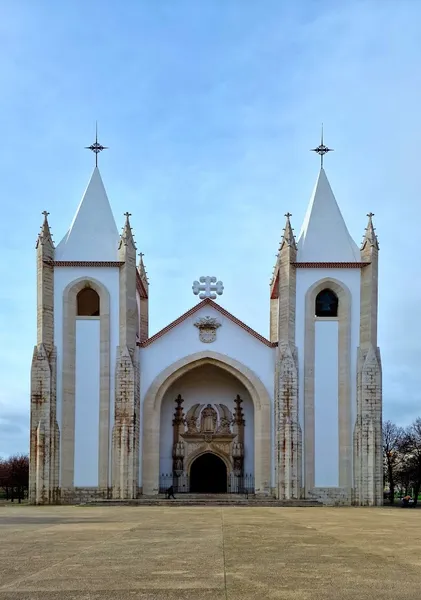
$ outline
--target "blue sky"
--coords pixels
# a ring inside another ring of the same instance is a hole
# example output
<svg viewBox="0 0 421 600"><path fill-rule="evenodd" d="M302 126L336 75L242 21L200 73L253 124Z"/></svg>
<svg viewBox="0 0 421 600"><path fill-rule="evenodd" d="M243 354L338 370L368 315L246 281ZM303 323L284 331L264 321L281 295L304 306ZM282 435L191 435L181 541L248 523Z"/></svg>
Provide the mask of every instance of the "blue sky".
<svg viewBox="0 0 421 600"><path fill-rule="evenodd" d="M287 209L298 234L318 170L319 159L308 150L319 143L320 123L325 123L325 141L336 150L326 158L326 171L350 231L359 244L366 224L366 213L373 210L381 248L379 338L384 368L384 416L405 425L421 413L421 286L419 261L421 100L421 4L410 0L281 2L277 0L135 0L126 2L18 0L0 6L0 131L1 273L0 304L0 455L28 449L30 363L36 336L35 242L44 209L50 210L50 224L57 244L66 231L91 173L94 157L83 148L93 141L96 118L99 123L99 141L111 148L100 156L100 169L119 227L123 225L123 212L130 210L139 251L143 251L151 283L151 334L197 303L190 284L202 274L216 274L226 285L221 304L262 334L268 335L268 286Z"/></svg>

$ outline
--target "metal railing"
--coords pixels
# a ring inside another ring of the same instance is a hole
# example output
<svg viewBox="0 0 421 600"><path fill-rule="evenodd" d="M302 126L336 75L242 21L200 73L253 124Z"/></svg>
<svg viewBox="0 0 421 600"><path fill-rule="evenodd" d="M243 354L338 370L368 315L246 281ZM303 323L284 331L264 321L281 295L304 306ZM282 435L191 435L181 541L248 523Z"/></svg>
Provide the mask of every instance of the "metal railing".
<svg viewBox="0 0 421 600"><path fill-rule="evenodd" d="M159 481L159 493L166 493L166 492L170 486L173 486L174 492L177 493L188 493L190 489L189 480L188 475L184 475L178 476L170 474L161 474Z"/></svg>
<svg viewBox="0 0 421 600"><path fill-rule="evenodd" d="M251 474L245 474L242 476L238 476L231 472L227 477L227 493L250 495L254 493L254 476ZM175 493L190 493L190 479L188 475L175 476L175 475L161 473L159 480L159 493L165 493L172 485Z"/></svg>
<svg viewBox="0 0 421 600"><path fill-rule="evenodd" d="M245 474L242 476L237 476L232 473L228 475L228 483L227 487L229 493L244 494L246 495L254 493L254 476L251 474Z"/></svg>

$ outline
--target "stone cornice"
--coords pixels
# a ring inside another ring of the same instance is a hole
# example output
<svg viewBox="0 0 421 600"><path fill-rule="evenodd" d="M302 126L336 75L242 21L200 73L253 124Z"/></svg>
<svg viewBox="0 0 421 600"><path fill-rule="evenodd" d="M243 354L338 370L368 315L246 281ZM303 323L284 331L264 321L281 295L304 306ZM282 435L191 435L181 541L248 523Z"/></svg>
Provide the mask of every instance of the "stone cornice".
<svg viewBox="0 0 421 600"><path fill-rule="evenodd" d="M302 269L363 269L372 263L367 261L355 262L295 262L290 262L290 264L297 269L301 268ZM274 274L270 284L270 299L278 299L279 268L275 268Z"/></svg>
<svg viewBox="0 0 421 600"><path fill-rule="evenodd" d="M290 262L295 268L332 269L361 269L371 264L368 262Z"/></svg>
<svg viewBox="0 0 421 600"><path fill-rule="evenodd" d="M124 265L124 261L51 261L45 260L44 263L48 264L55 267L120 267Z"/></svg>
<svg viewBox="0 0 421 600"><path fill-rule="evenodd" d="M43 260L44 264L54 267L82 267L109 268L115 267L119 268L126 263L123 261L65 261ZM148 298L148 294L140 275L136 269L136 286L138 291L141 298Z"/></svg>

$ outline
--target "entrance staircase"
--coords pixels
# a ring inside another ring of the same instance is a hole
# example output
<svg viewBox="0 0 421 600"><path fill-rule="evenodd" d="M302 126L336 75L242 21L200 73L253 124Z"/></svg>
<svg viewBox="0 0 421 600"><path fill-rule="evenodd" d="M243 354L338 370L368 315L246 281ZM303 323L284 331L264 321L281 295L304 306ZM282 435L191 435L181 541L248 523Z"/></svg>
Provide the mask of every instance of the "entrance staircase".
<svg viewBox="0 0 421 600"><path fill-rule="evenodd" d="M176 499L167 500L164 494L160 494L156 496L143 496L139 498L122 500L116 499L97 499L86 502L85 505L108 506L208 506L225 506L266 507L314 507L323 506L319 501L303 499L301 500L280 500L270 497L257 497L253 495L246 496L239 494L197 494L183 493L181 494L176 494Z"/></svg>

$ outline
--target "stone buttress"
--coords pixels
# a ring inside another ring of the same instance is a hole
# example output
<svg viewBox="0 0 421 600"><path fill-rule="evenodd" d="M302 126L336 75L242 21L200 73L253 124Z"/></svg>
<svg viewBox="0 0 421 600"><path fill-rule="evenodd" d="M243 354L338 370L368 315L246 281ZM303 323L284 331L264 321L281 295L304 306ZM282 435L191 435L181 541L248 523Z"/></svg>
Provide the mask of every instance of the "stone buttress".
<svg viewBox="0 0 421 600"><path fill-rule="evenodd" d="M138 310L136 298L136 249L129 220L130 215L126 212L126 219L119 245L119 260L124 263L120 268L119 327L119 344L117 351L115 378L115 401L114 422L112 436L112 497L121 499L136 498L138 493L139 453L140 387L139 368L136 349L136 340L138 316Z"/></svg>
<svg viewBox="0 0 421 600"><path fill-rule="evenodd" d="M148 308L149 282L143 259L144 254L140 252L139 261L137 268L137 284L139 304L139 342L143 342L147 340L149 335L149 317Z"/></svg>
<svg viewBox="0 0 421 600"><path fill-rule="evenodd" d="M57 352L54 343L54 246L47 218L48 213L44 211L44 221L36 245L37 269L37 344L34 349L31 372L30 452L29 493L29 503L34 504L49 504L57 502L59 498L59 451L60 437L56 413Z"/></svg>
<svg viewBox="0 0 421 600"><path fill-rule="evenodd" d="M361 248L361 260L368 263L361 271L361 289L360 344L358 350L357 381L357 413L354 431L354 504L370 506L383 504L382 428L382 373L380 351L377 345L378 285L378 257L379 247L372 220L371 212Z"/></svg>
<svg viewBox="0 0 421 600"><path fill-rule="evenodd" d="M271 342L278 342L275 377L275 405L274 409L275 427L275 496L280 499L297 499L301 497L301 489L302 433L299 421L298 402L298 356L295 344L296 277L294 263L296 259L297 248L288 213L283 237L280 247L271 288Z"/></svg>

